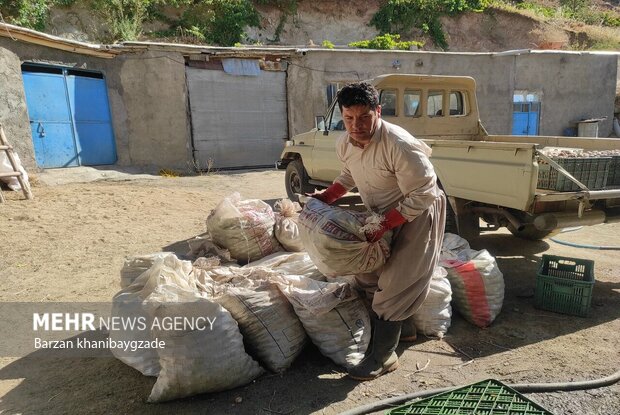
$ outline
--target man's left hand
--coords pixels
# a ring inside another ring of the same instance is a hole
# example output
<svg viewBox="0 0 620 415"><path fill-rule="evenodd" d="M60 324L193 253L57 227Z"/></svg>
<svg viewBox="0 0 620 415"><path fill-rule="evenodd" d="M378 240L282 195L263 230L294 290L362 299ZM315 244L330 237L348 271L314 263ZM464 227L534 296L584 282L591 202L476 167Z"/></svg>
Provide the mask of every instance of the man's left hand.
<svg viewBox="0 0 620 415"><path fill-rule="evenodd" d="M376 242L381 239L384 234L389 230L401 225L407 222L407 221L397 209L393 208L385 214L383 222L382 221L381 226L378 230L367 232L365 234L367 241L372 243Z"/></svg>
<svg viewBox="0 0 620 415"><path fill-rule="evenodd" d="M373 243L379 241L387 230L387 229L382 226L381 228L375 231L365 233L366 239L369 242Z"/></svg>

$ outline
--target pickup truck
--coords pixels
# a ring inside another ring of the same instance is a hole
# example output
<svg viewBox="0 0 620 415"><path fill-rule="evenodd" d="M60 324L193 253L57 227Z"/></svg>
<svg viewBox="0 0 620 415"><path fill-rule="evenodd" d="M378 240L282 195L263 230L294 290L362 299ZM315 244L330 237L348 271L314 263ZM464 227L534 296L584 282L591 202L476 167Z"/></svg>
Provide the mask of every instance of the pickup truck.
<svg viewBox="0 0 620 415"><path fill-rule="evenodd" d="M516 236L528 239L541 239L565 227L600 224L620 220L620 186L610 187L581 182L554 159L546 156L543 149L552 147L586 150L610 150L614 152L620 149L620 139L540 136L489 135L481 123L477 106L475 81L472 77L401 74L387 74L369 80L379 91L383 118L404 128L432 148L431 159L440 183L449 200L447 216L446 231L456 233L466 238L478 237L481 230L488 231L506 227ZM339 107L334 99L325 116L315 116L315 127L311 131L294 136L286 143L276 167L286 169L285 184L288 196L295 200L299 194L308 193L329 186L339 173L342 166L335 153L335 140L345 132ZM572 187L570 191L541 188L539 174L549 173L549 169L555 170L556 178L565 178ZM608 158L609 164L598 174L607 176L610 168L620 169L620 156Z"/></svg>

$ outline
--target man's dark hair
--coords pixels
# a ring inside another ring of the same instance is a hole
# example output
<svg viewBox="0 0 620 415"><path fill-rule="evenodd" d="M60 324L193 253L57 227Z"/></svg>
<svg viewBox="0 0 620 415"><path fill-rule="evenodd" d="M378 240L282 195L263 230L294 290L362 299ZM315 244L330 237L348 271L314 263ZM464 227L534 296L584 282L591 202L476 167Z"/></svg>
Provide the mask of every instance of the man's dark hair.
<svg viewBox="0 0 620 415"><path fill-rule="evenodd" d="M341 112L343 107L349 107L357 105L369 106L371 110L375 111L379 103L379 98L378 91L370 84L366 82L359 82L355 83L352 83L345 86L339 91L337 101Z"/></svg>

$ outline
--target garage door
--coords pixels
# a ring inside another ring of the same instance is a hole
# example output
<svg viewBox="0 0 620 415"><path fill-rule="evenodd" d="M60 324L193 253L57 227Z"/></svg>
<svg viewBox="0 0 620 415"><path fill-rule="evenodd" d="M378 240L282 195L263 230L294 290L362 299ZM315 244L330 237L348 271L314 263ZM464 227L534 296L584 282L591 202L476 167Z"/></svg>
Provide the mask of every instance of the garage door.
<svg viewBox="0 0 620 415"><path fill-rule="evenodd" d="M187 71L195 162L198 168L204 170L208 168L230 168L272 166L279 157L288 134L287 133L286 81L284 72L261 71L258 76L234 76L218 70L210 70L188 67Z"/></svg>
<svg viewBox="0 0 620 415"><path fill-rule="evenodd" d="M117 161L115 141L113 133L105 79L101 73L77 70L44 65L22 64L22 72L36 160L39 167L46 168L64 167L82 165L100 165L113 164Z"/></svg>

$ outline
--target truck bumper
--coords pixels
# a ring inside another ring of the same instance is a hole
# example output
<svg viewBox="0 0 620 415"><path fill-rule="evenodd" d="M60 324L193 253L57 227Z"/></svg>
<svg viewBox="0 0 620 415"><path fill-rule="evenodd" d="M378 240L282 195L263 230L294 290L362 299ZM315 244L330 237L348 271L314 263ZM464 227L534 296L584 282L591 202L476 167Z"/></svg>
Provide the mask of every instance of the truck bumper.
<svg viewBox="0 0 620 415"><path fill-rule="evenodd" d="M276 169L282 169L280 170L286 169L288 164L289 164L290 160L284 160L280 159L275 162L275 165Z"/></svg>
<svg viewBox="0 0 620 415"><path fill-rule="evenodd" d="M573 212L544 213L535 217L533 223L536 228L540 230L550 230L578 226L588 226L606 223L613 223L620 222L620 208L615 208L604 211L595 209L585 212L580 218L575 211Z"/></svg>

